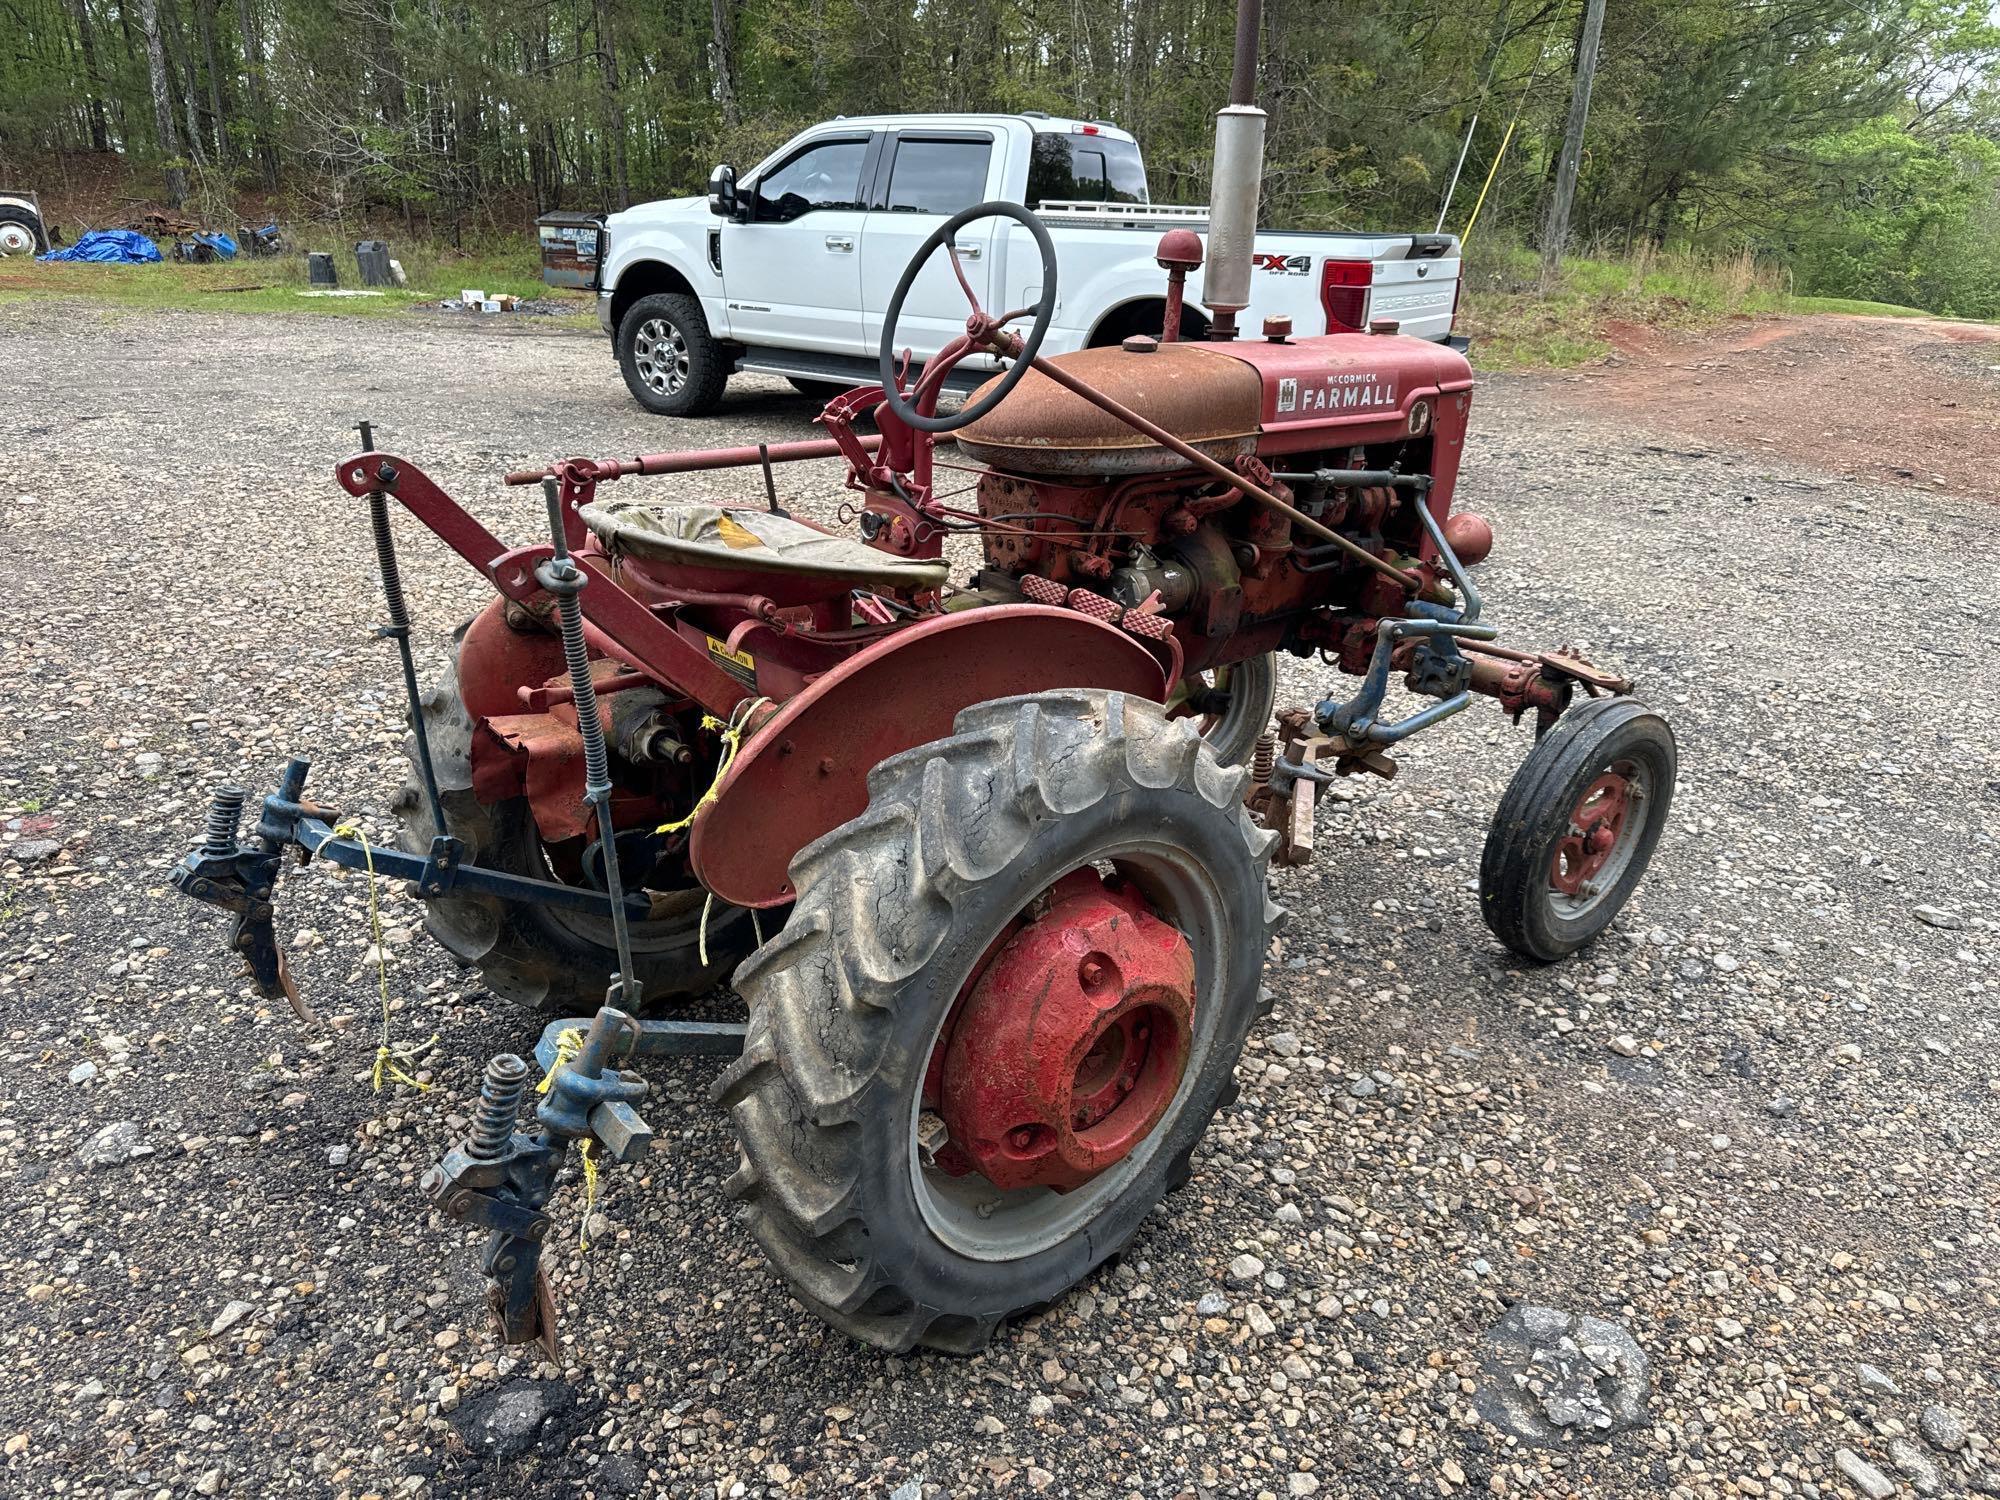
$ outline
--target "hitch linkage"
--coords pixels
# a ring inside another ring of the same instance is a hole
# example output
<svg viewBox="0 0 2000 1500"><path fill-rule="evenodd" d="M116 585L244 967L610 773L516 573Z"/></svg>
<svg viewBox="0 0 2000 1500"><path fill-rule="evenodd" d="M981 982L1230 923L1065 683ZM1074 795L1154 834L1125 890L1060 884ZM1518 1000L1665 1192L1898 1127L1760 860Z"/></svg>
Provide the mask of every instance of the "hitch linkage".
<svg viewBox="0 0 2000 1500"><path fill-rule="evenodd" d="M603 1003L585 1026L560 1022L545 1032L538 1056L546 1071L535 1133L513 1131L527 1070L519 1058L505 1053L489 1062L478 1116L466 1140L426 1175L423 1186L450 1218L492 1229L482 1257L499 1334L508 1344L538 1340L553 1359L556 1317L539 1256L549 1226L545 1208L569 1142L582 1141L587 1172L594 1181L594 1146L618 1162L636 1161L649 1150L654 1134L632 1107L649 1087L636 1073L609 1070L615 1045L634 1052L648 1030L671 1028L674 1022L642 1027L625 1007L637 1007L642 993L632 968L627 906L647 907L624 899L615 851L603 863L618 962ZM604 849L616 851L606 744L583 631L579 597L588 580L569 556L559 487L550 479L544 482L554 555L537 570L537 582L558 601L557 617L586 761L585 801L594 809ZM740 1029L731 1040L740 1051Z"/></svg>

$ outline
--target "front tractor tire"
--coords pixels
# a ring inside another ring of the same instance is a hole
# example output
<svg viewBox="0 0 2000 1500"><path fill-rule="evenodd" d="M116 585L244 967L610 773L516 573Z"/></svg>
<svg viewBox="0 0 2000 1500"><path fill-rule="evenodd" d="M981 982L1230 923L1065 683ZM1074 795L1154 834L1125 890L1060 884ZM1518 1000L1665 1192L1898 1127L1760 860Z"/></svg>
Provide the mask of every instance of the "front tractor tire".
<svg viewBox="0 0 2000 1500"><path fill-rule="evenodd" d="M1567 957L1603 932L1627 903L1648 866L1670 810L1677 772L1676 742L1665 720L1630 697L1592 699L1568 709L1534 745L1513 778L1496 811L1483 852L1479 881L1482 912L1492 932L1515 953L1546 963Z"/></svg>
<svg viewBox="0 0 2000 1500"><path fill-rule="evenodd" d="M427 932L463 964L477 969L487 989L506 1000L557 1015L588 1014L596 1008L618 963L609 919L467 892L424 902ZM542 880L560 880L537 829L526 797L490 805L479 802L471 786L472 719L461 700L456 662L421 701L448 830L463 843L466 862ZM700 960L703 891L694 886L654 895L655 918L631 925L634 965L648 1005L708 993L726 978L730 967L752 947L754 928L748 911L716 902L707 920L707 964ZM404 746L412 767L394 800L403 850L428 854L435 829L416 769L413 736Z"/></svg>
<svg viewBox="0 0 2000 1500"><path fill-rule="evenodd" d="M716 1084L743 1152L728 1188L771 1263L808 1309L860 1340L889 1350L979 1348L1006 1318L1056 1299L1125 1246L1154 1207L1189 1176L1191 1154L1218 1108L1234 1096L1233 1070L1258 1008L1265 950L1281 914L1266 893L1272 835L1253 826L1240 804L1247 772L1221 765L1190 723L1168 721L1160 706L1112 692L1074 690L980 704L958 715L952 737L891 757L871 773L868 810L799 853L790 868L798 898L788 925L735 975L750 1012L745 1053Z"/></svg>

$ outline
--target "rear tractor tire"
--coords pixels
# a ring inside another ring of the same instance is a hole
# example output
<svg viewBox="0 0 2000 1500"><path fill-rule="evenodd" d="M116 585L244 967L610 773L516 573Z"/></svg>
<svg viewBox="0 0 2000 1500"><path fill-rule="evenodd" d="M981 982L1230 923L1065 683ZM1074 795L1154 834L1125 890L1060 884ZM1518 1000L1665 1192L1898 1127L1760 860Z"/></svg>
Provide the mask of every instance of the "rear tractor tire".
<svg viewBox="0 0 2000 1500"><path fill-rule="evenodd" d="M426 931L462 963L478 969L485 987L504 999L556 1015L588 1014L600 1003L617 962L609 919L469 891L424 902ZM423 713L447 824L472 864L544 880L557 880L525 797L490 805L479 802L471 786L472 720L461 700L456 662L443 679L423 696ZM717 902L707 916L707 964L700 957L703 893L697 886L655 895L656 918L634 923L630 931L635 966L647 1005L698 995L713 990L754 942L754 926L748 911ZM414 736L404 746L412 767L393 804L401 825L400 846L411 853L428 853L435 829L417 771Z"/></svg>
<svg viewBox="0 0 2000 1500"><path fill-rule="evenodd" d="M1073 690L979 704L958 715L952 737L891 757L872 772L868 810L797 854L790 871L798 897L789 924L735 975L750 1011L746 1051L716 1084L743 1152L728 1188L768 1258L806 1308L860 1340L887 1349L975 1350L1009 1317L1056 1299L1127 1244L1162 1197L1188 1179L1191 1154L1218 1108L1234 1097L1233 1070L1259 1006L1264 951L1282 913L1266 894L1273 835L1252 826L1240 803L1247 772L1222 766L1190 723L1169 721L1160 706L1112 692Z"/></svg>
<svg viewBox="0 0 2000 1500"><path fill-rule="evenodd" d="M1489 831L1480 868L1481 909L1490 928L1506 946L1524 957L1550 963L1570 955L1603 932L1626 904L1646 869L1670 811L1677 770L1676 742L1665 720L1630 697L1592 699L1568 709L1535 743L1504 794Z"/></svg>

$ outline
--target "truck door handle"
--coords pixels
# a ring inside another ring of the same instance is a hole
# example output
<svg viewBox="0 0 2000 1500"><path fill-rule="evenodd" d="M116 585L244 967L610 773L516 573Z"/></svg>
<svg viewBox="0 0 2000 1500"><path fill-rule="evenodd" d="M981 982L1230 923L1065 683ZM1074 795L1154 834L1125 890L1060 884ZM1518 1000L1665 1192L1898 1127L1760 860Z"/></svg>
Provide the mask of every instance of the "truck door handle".
<svg viewBox="0 0 2000 1500"><path fill-rule="evenodd" d="M959 256L968 261L980 259L983 253L981 244L957 244L953 247Z"/></svg>
<svg viewBox="0 0 2000 1500"><path fill-rule="evenodd" d="M842 252L852 252L854 245L853 239L847 236L827 235L824 239L825 246L829 251Z"/></svg>

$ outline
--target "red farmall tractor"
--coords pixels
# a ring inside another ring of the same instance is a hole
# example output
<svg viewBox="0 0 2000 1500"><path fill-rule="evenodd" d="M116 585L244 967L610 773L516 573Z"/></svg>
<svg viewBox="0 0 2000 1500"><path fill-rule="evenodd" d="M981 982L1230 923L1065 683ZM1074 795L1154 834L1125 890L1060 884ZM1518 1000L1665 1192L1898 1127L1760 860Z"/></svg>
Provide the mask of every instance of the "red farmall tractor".
<svg viewBox="0 0 2000 1500"><path fill-rule="evenodd" d="M714 1086L743 1150L728 1189L777 1272L826 1321L883 1348L975 1348L1008 1316L1056 1298L1120 1249L1180 1182L1264 1004L1260 976L1279 912L1267 866L1311 856L1314 791L1337 775L1394 775L1397 744L1487 695L1538 733L1492 824L1479 877L1483 915L1504 944L1535 960L1558 960L1604 929L1640 880L1667 813L1676 768L1672 735L1620 679L1569 655L1499 646L1469 574L1493 541L1484 520L1451 511L1473 380L1461 354L1393 332L1233 338L1247 296L1249 228L1219 197L1208 291L1218 337L1178 343L1180 281L1203 247L1185 230L1161 242L1171 301L1161 337L1041 359L1059 276L1045 229L1022 207L985 203L944 223L906 272L889 309L877 384L846 392L822 411L825 441L562 464L507 479L544 487L549 539L503 543L404 458L366 448L337 467L338 484L369 505L414 728L400 849L371 848L307 798L298 760L240 840L241 790L224 788L177 883L237 915L236 942L267 994L290 990L272 925L272 890L287 850L409 881L437 938L500 994L569 1014L611 982L595 1013L550 1023L535 1060L493 1059L472 1130L425 1182L446 1215L489 1230L484 1264L505 1338L527 1341L553 1326L538 1256L566 1149L628 1162L649 1148L636 1060L663 1054L737 1054ZM995 317L972 305L964 332L914 376L896 357L896 317L922 265L969 220L1015 220L1042 256L1038 304ZM458 637L455 675L420 693L388 520L395 500L490 581L496 596ZM856 531L829 531L778 506L773 464L844 456ZM1277 652L1331 661L1359 680L1351 694L1272 716ZM762 499L728 506L626 492L638 477L740 465ZM728 979L748 1006L747 1025L641 1013ZM937 411L945 376L976 351L998 356L1003 369L950 416ZM972 504L947 504L935 476L944 437L977 475ZM973 538L981 565L954 580L944 545ZM1423 706L1395 717L1386 709L1392 677ZM532 1078L546 1074L532 1129L518 1118Z"/></svg>

